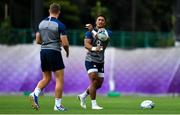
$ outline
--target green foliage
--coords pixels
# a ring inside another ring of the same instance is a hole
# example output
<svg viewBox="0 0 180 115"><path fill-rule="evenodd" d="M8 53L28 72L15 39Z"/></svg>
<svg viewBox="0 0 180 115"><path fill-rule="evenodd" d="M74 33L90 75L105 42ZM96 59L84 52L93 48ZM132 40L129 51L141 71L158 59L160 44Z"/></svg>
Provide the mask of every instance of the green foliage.
<svg viewBox="0 0 180 115"><path fill-rule="evenodd" d="M137 26L136 30L139 31L156 31L169 32L171 31L173 27L172 26L172 16L174 15L173 12L173 1L153 0L139 0L137 4L137 17Z"/></svg>
<svg viewBox="0 0 180 115"><path fill-rule="evenodd" d="M0 40L0 44L12 44L11 40L12 42L12 37L11 33L12 29L10 17L7 17L7 18L3 20L0 24L0 33L1 39Z"/></svg>
<svg viewBox="0 0 180 115"><path fill-rule="evenodd" d="M80 15L79 17L80 12L77 6L78 5L76 5L72 3L68 0L60 0L62 1L56 0L45 0L44 2L46 9L49 9L49 5L52 3L57 3L61 5L61 12L60 17L61 21L62 21L67 25L68 25L69 28L73 29L74 27L78 27L80 24Z"/></svg>
<svg viewBox="0 0 180 115"><path fill-rule="evenodd" d="M7 18L3 20L0 24L0 44L13 45L23 43L32 43L32 42L34 38L32 36L32 30L30 29L16 29L12 28L11 21L10 17L7 17Z"/></svg>
<svg viewBox="0 0 180 115"><path fill-rule="evenodd" d="M96 7L95 5L91 10L91 16L95 18L99 15L108 15L108 9L106 7L102 6L102 5L100 1L97 1L96 3Z"/></svg>
<svg viewBox="0 0 180 115"><path fill-rule="evenodd" d="M44 14L49 14L48 13L48 11L50 3L55 2L60 3L62 7L62 12L60 18L60 20L64 22L70 30L71 29L80 29L84 26L83 25L89 22L93 22L95 20L91 19L96 16L98 12L99 13L105 12L105 14L110 21L110 25L113 30L127 31L131 31L132 29L132 9L133 7L132 2L135 0L41 0L44 4L44 10ZM175 15L176 5L177 0L136 0L135 9L136 7L136 31L171 31L174 26L174 20L173 15L176 19ZM6 3L10 6L9 9L10 16L12 20L13 27L22 28L26 28L31 27L34 23L34 16L33 18L34 12L34 5L33 5L35 0L15 0L9 0L9 2L6 0L1 0L0 3L0 16L0 20L2 20L4 16L4 4ZM21 14L22 15L17 15L17 13ZM46 16L48 15L45 15L42 17Z"/></svg>
<svg viewBox="0 0 180 115"><path fill-rule="evenodd" d="M102 6L102 3L99 1L97 1L95 6L91 8L91 15L94 19L95 18L99 15L104 15L106 18L106 22L108 26L109 24L109 18L110 20L108 8L106 6Z"/></svg>

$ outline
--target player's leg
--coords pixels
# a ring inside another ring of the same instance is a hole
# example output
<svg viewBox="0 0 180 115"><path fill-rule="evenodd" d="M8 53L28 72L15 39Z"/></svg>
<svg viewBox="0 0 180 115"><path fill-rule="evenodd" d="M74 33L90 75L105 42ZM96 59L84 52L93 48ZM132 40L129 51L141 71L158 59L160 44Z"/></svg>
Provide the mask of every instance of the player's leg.
<svg viewBox="0 0 180 115"><path fill-rule="evenodd" d="M91 86L88 86L88 87L84 92L79 95L78 94L78 99L81 98L86 99L86 98L89 94L89 87Z"/></svg>
<svg viewBox="0 0 180 115"><path fill-rule="evenodd" d="M62 104L61 102L62 100L63 87L64 83L64 69L59 70L55 71L56 86L55 87L55 101L54 110L57 111L66 111L66 109Z"/></svg>
<svg viewBox="0 0 180 115"><path fill-rule="evenodd" d="M80 102L80 106L85 109L86 109L86 98L89 94L89 86L85 91L77 96L77 97Z"/></svg>
<svg viewBox="0 0 180 115"><path fill-rule="evenodd" d="M52 75L51 77L51 71L45 71L43 72L43 76L42 80L38 81L40 82L38 83L36 88L42 89L41 90L45 88L51 80ZM39 95L38 92L37 95ZM35 93L36 95L36 92Z"/></svg>
<svg viewBox="0 0 180 115"><path fill-rule="evenodd" d="M96 65L98 72L95 73L97 74L91 75L89 73L90 80L91 78L91 84L93 85L90 85L96 88L96 90L95 91L100 88L101 88L102 84L104 80L104 63L99 63L101 64L97 63L99 64L96 63ZM103 107L98 106L98 105L96 101L96 91L95 93L93 92L92 91L92 96L94 96L90 99L92 99L92 109L103 109ZM89 91L91 92L91 88Z"/></svg>
<svg viewBox="0 0 180 115"><path fill-rule="evenodd" d="M97 75L96 71L95 73L90 73L89 76L91 83L89 87L88 86L87 90L85 90L82 94L78 95L78 99L82 102L80 103L81 107L85 109L86 107L86 98L90 93L90 95L92 102L92 109L102 109L102 107L99 107L96 101L96 90L100 88L102 85L104 78L102 77L97 77L96 73Z"/></svg>
<svg viewBox="0 0 180 115"><path fill-rule="evenodd" d="M91 98L92 109L103 109L103 107L101 107L97 104L96 97L96 92L97 90L101 85L103 81L103 79L98 77L98 73L96 72L92 72L94 73L90 73L89 76L91 83L89 89L89 94Z"/></svg>
<svg viewBox="0 0 180 115"><path fill-rule="evenodd" d="M89 91L90 85L84 92L77 96L80 102L80 106L85 109L86 109L86 98L89 94ZM95 69L93 63L88 61L85 61L86 71L87 69L88 74L92 72L97 71L96 67Z"/></svg>
<svg viewBox="0 0 180 115"><path fill-rule="evenodd" d="M66 109L67 108L63 107L61 103L62 99L63 88L64 82L64 68L65 68L62 57L61 52L60 52L53 50L52 49L51 54L49 61L51 66L51 68L54 73L56 82L55 89L55 101L54 110L57 111L65 111Z"/></svg>
<svg viewBox="0 0 180 115"><path fill-rule="evenodd" d="M104 77L99 77L98 75L97 82L97 89L101 88L104 80Z"/></svg>
<svg viewBox="0 0 180 115"><path fill-rule="evenodd" d="M104 80L104 63L99 63L98 65L97 63L98 72L98 76L97 81L98 79L98 84L97 89L101 88L102 85Z"/></svg>
<svg viewBox="0 0 180 115"><path fill-rule="evenodd" d="M102 85L104 80L104 71L102 74L102 70L101 72L98 72L98 74L97 81L98 81L97 85L97 89L101 88Z"/></svg>
<svg viewBox="0 0 180 115"><path fill-rule="evenodd" d="M41 92L47 85L50 81L51 79L51 71L47 71L43 72L43 77L38 83L36 87L32 93L30 94L30 98L32 105L33 109L38 110L40 108L39 105L38 101L38 97Z"/></svg>
<svg viewBox="0 0 180 115"><path fill-rule="evenodd" d="M96 90L98 86L98 77L97 79L98 75L97 72L93 72L88 74L90 81L90 85L88 90L91 100L95 100L96 98Z"/></svg>
<svg viewBox="0 0 180 115"><path fill-rule="evenodd" d="M64 77L64 70L59 70L55 72L55 78L56 82L55 89L55 98L57 98L61 99L62 97L63 88L64 80L63 75ZM60 103L62 102L56 104L60 106L62 104Z"/></svg>
<svg viewBox="0 0 180 115"><path fill-rule="evenodd" d="M35 89L34 92L33 91L30 95L30 98L32 103L32 107L37 110L39 109L38 98L39 95L44 87L48 84L51 79L51 72L50 70L51 68L48 62L48 57L49 53L48 50L41 50L40 54L41 64L41 68L43 72L43 76L42 80L40 80Z"/></svg>

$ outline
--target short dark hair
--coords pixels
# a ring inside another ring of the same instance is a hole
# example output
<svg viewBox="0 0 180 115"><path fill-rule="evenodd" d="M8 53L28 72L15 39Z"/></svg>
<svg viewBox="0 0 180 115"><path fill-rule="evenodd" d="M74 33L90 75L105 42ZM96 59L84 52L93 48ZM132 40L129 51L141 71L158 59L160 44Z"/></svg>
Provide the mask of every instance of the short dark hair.
<svg viewBox="0 0 180 115"><path fill-rule="evenodd" d="M103 17L105 20L106 22L106 17L104 15L100 14L101 15L97 15L96 19L96 21L98 17Z"/></svg>
<svg viewBox="0 0 180 115"><path fill-rule="evenodd" d="M59 4L55 3L53 3L50 5L50 9L49 9L51 13L56 14L60 11L60 7L61 8Z"/></svg>

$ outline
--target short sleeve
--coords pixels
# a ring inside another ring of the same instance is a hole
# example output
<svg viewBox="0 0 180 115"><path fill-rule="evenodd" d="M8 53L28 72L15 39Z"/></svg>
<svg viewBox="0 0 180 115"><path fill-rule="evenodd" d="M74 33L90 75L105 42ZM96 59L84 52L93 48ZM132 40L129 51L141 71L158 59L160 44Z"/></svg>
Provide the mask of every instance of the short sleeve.
<svg viewBox="0 0 180 115"><path fill-rule="evenodd" d="M92 33L88 31L85 33L85 39L92 39Z"/></svg>
<svg viewBox="0 0 180 115"><path fill-rule="evenodd" d="M112 33L112 31L110 30L108 30L108 34L111 39Z"/></svg>
<svg viewBox="0 0 180 115"><path fill-rule="evenodd" d="M59 23L59 31L60 35L67 35L66 28L66 26L64 24L60 23Z"/></svg>

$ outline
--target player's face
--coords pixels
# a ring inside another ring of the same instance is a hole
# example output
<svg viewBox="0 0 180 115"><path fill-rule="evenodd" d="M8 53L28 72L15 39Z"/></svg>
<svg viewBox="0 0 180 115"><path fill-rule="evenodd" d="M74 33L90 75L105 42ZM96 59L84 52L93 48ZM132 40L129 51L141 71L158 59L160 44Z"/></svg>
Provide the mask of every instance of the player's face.
<svg viewBox="0 0 180 115"><path fill-rule="evenodd" d="M105 22L105 18L101 16L99 16L96 21L96 26L99 28L104 28L104 27L106 23Z"/></svg>

